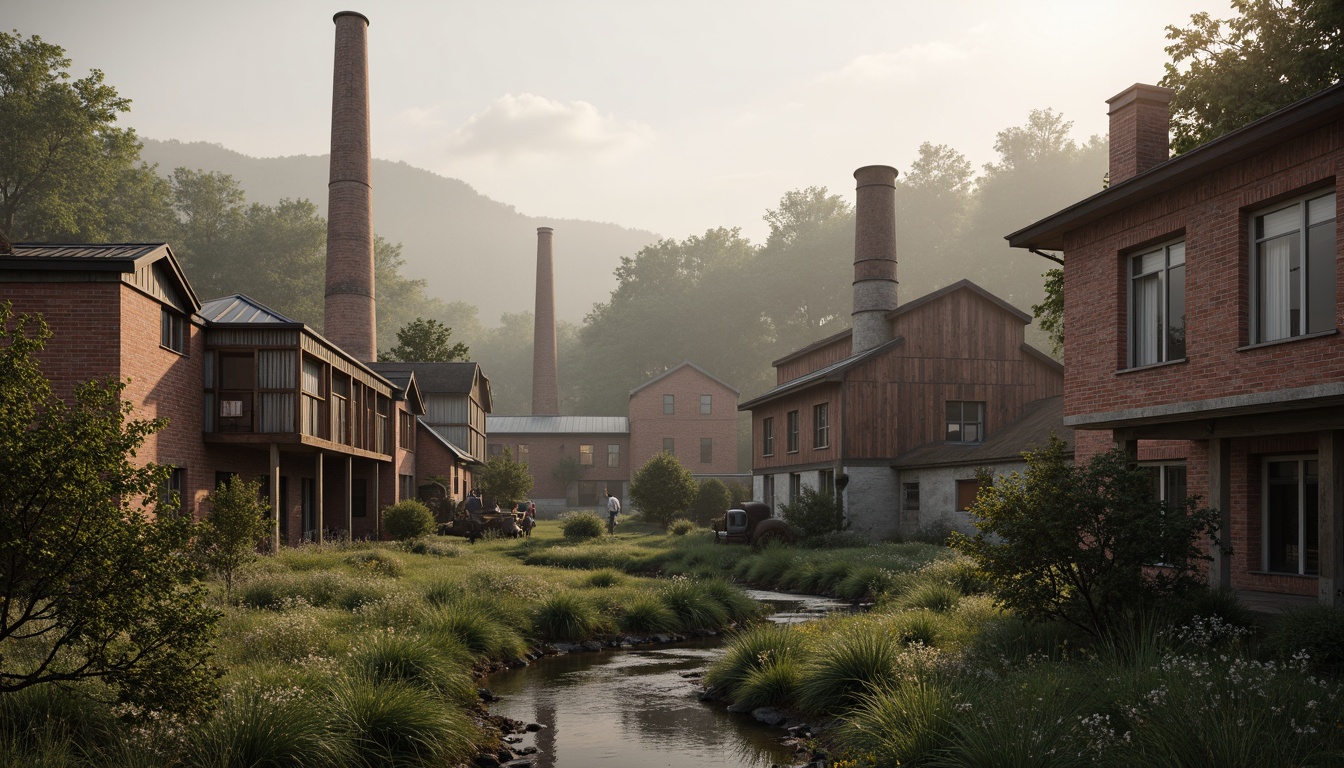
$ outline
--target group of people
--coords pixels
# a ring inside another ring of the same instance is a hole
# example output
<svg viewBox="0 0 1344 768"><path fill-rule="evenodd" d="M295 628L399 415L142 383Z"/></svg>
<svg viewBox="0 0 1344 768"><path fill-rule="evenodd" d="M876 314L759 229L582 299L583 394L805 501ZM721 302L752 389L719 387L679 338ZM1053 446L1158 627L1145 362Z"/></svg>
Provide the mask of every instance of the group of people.
<svg viewBox="0 0 1344 768"><path fill-rule="evenodd" d="M516 506L516 511L522 514L522 519L518 522L524 537L530 537L531 531L536 527L536 504L530 500L519 502ZM466 514L474 519L480 519L483 514L483 503L480 490L472 489L465 501L464 507ZM617 519L621 511L620 499L606 491L606 507L608 515L608 531L610 535L614 535Z"/></svg>

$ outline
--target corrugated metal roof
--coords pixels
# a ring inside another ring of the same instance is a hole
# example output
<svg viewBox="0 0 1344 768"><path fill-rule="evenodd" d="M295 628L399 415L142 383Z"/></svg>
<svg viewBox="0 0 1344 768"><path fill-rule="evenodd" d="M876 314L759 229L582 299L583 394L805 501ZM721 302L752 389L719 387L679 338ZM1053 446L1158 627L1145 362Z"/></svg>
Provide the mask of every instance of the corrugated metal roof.
<svg viewBox="0 0 1344 768"><path fill-rule="evenodd" d="M298 324L299 322L286 317L242 294L236 294L204 302L198 314L208 321L218 323L269 323Z"/></svg>
<svg viewBox="0 0 1344 768"><path fill-rule="evenodd" d="M1073 452L1074 430L1063 425L1063 399L1061 395L1035 401L1028 405L1027 411L1015 421L994 432L983 443L965 444L938 442L928 443L903 454L893 462L892 467L905 468L977 464L1008 460L1020 460L1022 452L1043 447L1052 433L1065 442L1068 451Z"/></svg>
<svg viewBox="0 0 1344 768"><path fill-rule="evenodd" d="M629 434L629 421L628 417L604 416L488 416L486 420L486 429L488 435L503 434Z"/></svg>
<svg viewBox="0 0 1344 768"><path fill-rule="evenodd" d="M166 247L165 243L113 244L58 244L36 243L13 243L13 258L20 259L67 260L90 260L107 261L124 260L133 261ZM6 261L12 257L5 256Z"/></svg>

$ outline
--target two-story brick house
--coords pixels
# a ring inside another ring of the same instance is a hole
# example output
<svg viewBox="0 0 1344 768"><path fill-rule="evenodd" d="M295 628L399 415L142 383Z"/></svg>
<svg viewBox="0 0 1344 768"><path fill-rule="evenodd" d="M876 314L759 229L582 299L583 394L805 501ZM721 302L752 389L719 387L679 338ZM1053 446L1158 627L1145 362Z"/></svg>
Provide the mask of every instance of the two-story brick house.
<svg viewBox="0 0 1344 768"><path fill-rule="evenodd" d="M690 361L685 361L630 391L629 414L631 466L637 469L662 452L670 453L699 478L736 475L737 471L737 405L740 394L737 390Z"/></svg>
<svg viewBox="0 0 1344 768"><path fill-rule="evenodd" d="M1118 444L1142 463L1153 465L1157 491L1170 495L1195 494L1221 513L1222 535L1232 552L1213 550L1210 582L1239 590L1315 597L1326 604L1344 605L1344 338L1339 334L1342 288L1337 187L1344 164L1344 86L1333 87L1171 159L1168 150L1170 90L1137 84L1111 99L1110 188L1008 236L1011 246L1064 252L1065 337L1065 422L1076 429L1079 458Z"/></svg>

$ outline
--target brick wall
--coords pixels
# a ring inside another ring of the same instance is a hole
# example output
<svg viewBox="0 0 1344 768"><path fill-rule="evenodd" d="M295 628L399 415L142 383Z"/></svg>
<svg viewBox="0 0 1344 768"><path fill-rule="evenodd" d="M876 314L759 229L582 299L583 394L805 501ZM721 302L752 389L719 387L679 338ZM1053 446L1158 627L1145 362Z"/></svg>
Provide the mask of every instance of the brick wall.
<svg viewBox="0 0 1344 768"><path fill-rule="evenodd" d="M738 393L687 364L631 395L629 406L631 463L635 471L663 450L663 438L673 438L675 445L675 454L681 464L695 474L731 474L739 471L737 452ZM701 462L701 441L704 437L712 440L712 460L707 463ZM675 412L671 416L663 413L663 395L674 396ZM711 413L702 415L700 401L702 394L711 397Z"/></svg>

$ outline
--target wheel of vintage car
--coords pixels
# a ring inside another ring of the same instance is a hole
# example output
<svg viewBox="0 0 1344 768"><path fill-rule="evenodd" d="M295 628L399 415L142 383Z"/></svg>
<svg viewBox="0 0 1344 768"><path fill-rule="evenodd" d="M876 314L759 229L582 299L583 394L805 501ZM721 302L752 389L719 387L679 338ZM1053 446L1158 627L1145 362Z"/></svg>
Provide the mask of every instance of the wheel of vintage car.
<svg viewBox="0 0 1344 768"><path fill-rule="evenodd" d="M793 534L787 523L777 519L769 519L758 523L752 545L757 548L762 548L772 543L779 544L790 544L793 540Z"/></svg>

